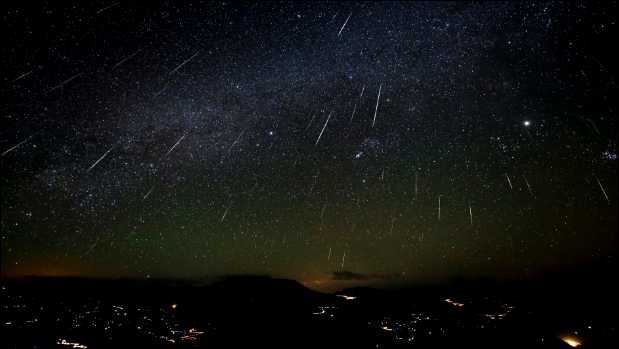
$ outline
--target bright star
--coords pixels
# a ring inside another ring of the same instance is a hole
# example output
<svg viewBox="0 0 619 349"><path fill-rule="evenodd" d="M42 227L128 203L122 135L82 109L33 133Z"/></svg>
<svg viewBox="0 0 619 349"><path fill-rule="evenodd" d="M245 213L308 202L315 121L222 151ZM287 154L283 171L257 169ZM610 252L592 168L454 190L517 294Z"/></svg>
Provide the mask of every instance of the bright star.
<svg viewBox="0 0 619 349"><path fill-rule="evenodd" d="M527 127L531 125L531 122L529 120L525 120L523 123L524 126Z"/></svg>

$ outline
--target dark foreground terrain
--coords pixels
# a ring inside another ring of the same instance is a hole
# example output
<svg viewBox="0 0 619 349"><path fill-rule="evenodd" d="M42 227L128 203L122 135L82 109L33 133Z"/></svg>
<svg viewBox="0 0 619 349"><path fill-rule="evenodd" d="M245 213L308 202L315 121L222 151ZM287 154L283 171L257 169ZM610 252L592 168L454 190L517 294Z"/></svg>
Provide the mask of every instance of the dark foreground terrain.
<svg viewBox="0 0 619 349"><path fill-rule="evenodd" d="M36 278L2 281L2 348L106 348L129 347L151 348L262 347L366 348L387 347L432 348L444 347L489 348L595 348L614 347L617 336L615 287L517 284L501 285L486 283L467 285L399 289L390 291L367 288L352 288L333 294L324 294L307 289L295 281L257 277L229 277L207 285L174 281L114 281Z"/></svg>

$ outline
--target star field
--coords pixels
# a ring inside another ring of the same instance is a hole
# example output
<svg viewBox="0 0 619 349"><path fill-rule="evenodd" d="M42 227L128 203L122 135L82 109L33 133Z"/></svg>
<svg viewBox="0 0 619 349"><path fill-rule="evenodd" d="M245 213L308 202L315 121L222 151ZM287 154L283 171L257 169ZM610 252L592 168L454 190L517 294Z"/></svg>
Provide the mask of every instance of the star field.
<svg viewBox="0 0 619 349"><path fill-rule="evenodd" d="M0 141L2 172L2 273L6 275L74 275L100 277L167 277L192 278L228 274L264 274L293 278L317 288L343 281L341 275L363 275L364 282L427 282L459 277L524 278L552 270L616 258L617 198L615 61L609 49L614 37L616 4L534 2L444 3L440 2L360 3L294 2L290 3L156 2L98 2L94 4L45 2L35 7L14 3L3 16L4 33L13 33L5 46Z"/></svg>

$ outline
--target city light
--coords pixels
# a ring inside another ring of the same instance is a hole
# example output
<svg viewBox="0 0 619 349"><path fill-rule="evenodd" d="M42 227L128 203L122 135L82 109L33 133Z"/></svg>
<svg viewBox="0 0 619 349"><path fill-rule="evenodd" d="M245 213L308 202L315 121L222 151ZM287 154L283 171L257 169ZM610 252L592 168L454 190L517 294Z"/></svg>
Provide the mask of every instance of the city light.
<svg viewBox="0 0 619 349"><path fill-rule="evenodd" d="M353 296L341 295L337 295L337 297L340 297L345 299L346 300L353 300L357 298L358 297Z"/></svg>
<svg viewBox="0 0 619 349"><path fill-rule="evenodd" d="M445 299L445 303L446 302L453 305L454 306L458 307L462 307L465 305L462 303L456 302L450 299L451 298L446 298L448 299Z"/></svg>
<svg viewBox="0 0 619 349"><path fill-rule="evenodd" d="M85 345L81 344L77 342L70 342L65 339L59 339L57 342L58 345L71 346L69 347L80 349L85 349L88 347Z"/></svg>
<svg viewBox="0 0 619 349"><path fill-rule="evenodd" d="M572 347L578 347L582 345L582 341L577 338L572 336L562 336L561 339L562 340L567 344Z"/></svg>

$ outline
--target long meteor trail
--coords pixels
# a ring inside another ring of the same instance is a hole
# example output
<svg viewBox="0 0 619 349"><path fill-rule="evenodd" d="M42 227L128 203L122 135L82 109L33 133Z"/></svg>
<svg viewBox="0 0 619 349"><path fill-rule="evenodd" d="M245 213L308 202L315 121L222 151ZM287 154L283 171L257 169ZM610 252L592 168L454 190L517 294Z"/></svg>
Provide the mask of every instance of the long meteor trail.
<svg viewBox="0 0 619 349"><path fill-rule="evenodd" d="M372 127L374 127L376 120L380 97L382 88L382 84L380 84L378 93L377 98L375 109L374 118L373 117Z"/></svg>
<svg viewBox="0 0 619 349"><path fill-rule="evenodd" d="M609 198L606 192L599 179L596 175L594 175L597 182L603 194L606 199L606 200L609 204L610 202Z"/></svg>
<svg viewBox="0 0 619 349"><path fill-rule="evenodd" d="M34 70L31 70L27 72L23 74L22 74L13 80L12 79L12 83L14 83L26 77L34 72Z"/></svg>
<svg viewBox="0 0 619 349"><path fill-rule="evenodd" d="M338 33L338 37L340 36L342 32L350 18L352 14L352 12L351 12L345 21L340 30Z"/></svg>
<svg viewBox="0 0 619 349"><path fill-rule="evenodd" d="M97 160L87 169L87 172L90 172L93 168L97 166L97 164L103 160L112 150L115 147L113 146L108 150Z"/></svg>
<svg viewBox="0 0 619 349"><path fill-rule="evenodd" d="M199 54L201 50L196 51L193 55L184 61L173 70L169 73L171 75L178 71L181 68L192 60Z"/></svg>
<svg viewBox="0 0 619 349"><path fill-rule="evenodd" d="M3 152L0 156L2 156L2 157L9 153L23 144L27 142L31 139L37 134L35 133L25 139L12 147Z"/></svg>
<svg viewBox="0 0 619 349"><path fill-rule="evenodd" d="M169 155L181 142L186 136L186 133L179 138L179 139L168 151L165 155L164 157Z"/></svg>
<svg viewBox="0 0 619 349"><path fill-rule="evenodd" d="M315 147L318 144L326 128L332 114L332 112L330 112L327 119L326 120L320 133L315 143Z"/></svg>

